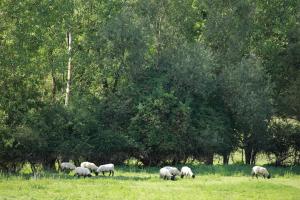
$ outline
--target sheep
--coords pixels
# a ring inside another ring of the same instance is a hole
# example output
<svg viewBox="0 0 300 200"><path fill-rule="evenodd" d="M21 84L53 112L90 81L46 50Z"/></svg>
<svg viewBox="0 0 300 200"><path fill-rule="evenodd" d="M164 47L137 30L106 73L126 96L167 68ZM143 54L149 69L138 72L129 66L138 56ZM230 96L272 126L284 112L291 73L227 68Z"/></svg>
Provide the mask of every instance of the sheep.
<svg viewBox="0 0 300 200"><path fill-rule="evenodd" d="M112 176L114 176L114 164L107 164L103 165L100 165L97 170L97 174L98 173L102 172L103 174L104 176L105 174L105 172L109 172L109 177L112 173Z"/></svg>
<svg viewBox="0 0 300 200"><path fill-rule="evenodd" d="M190 168L186 166L185 166L181 168L181 178L185 177L183 176L195 178L195 176L192 171L191 168Z"/></svg>
<svg viewBox="0 0 300 200"><path fill-rule="evenodd" d="M88 162L82 162L80 166L86 168L87 168L92 172L94 172L97 177L98 174L97 170L98 168L94 163Z"/></svg>
<svg viewBox="0 0 300 200"><path fill-rule="evenodd" d="M169 170L171 174L175 176L180 175L180 171L175 167L167 166L163 167Z"/></svg>
<svg viewBox="0 0 300 200"><path fill-rule="evenodd" d="M180 171L175 167L166 166L160 169L160 176L161 178L175 180L175 177L178 175L180 175Z"/></svg>
<svg viewBox="0 0 300 200"><path fill-rule="evenodd" d="M175 175L172 175L169 169L168 169L164 167L165 168L161 168L160 171L160 178L163 178L165 180L170 180L168 179L172 180L175 180Z"/></svg>
<svg viewBox="0 0 300 200"><path fill-rule="evenodd" d="M251 176L252 174L252 179L255 175L257 179L259 174L260 175L264 177L263 178L267 177L269 180L271 177L269 173L266 168L258 166L254 166L252 169Z"/></svg>
<svg viewBox="0 0 300 200"><path fill-rule="evenodd" d="M73 170L77 167L72 163L68 162L62 162L60 165L61 170L64 171L68 171Z"/></svg>
<svg viewBox="0 0 300 200"><path fill-rule="evenodd" d="M85 177L83 178L87 177L91 177L92 176L90 170L87 168L81 167L77 167L75 168L75 172L74 176L76 176L77 174L78 178L81 176Z"/></svg>

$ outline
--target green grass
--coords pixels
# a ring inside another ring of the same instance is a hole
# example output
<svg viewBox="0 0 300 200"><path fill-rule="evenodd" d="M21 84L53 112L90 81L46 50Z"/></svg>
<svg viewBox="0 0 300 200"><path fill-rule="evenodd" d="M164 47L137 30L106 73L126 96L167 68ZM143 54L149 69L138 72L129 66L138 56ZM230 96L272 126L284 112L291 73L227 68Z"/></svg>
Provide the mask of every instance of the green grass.
<svg viewBox="0 0 300 200"><path fill-rule="evenodd" d="M72 176L59 173L42 173L36 180L30 174L13 175L9 176L2 174L0 177L0 200L21 199L46 199L61 200L71 199L69 200L86 199L296 199L300 199L300 167L280 168L268 167L274 178L270 179L252 179L249 175L251 167L243 165L233 165L223 166L219 165L213 166L196 165L192 167L197 175L195 179L181 179L179 178L175 181L166 181L158 178L158 168L116 167L115 177L105 177L101 176L88 178L77 178Z"/></svg>

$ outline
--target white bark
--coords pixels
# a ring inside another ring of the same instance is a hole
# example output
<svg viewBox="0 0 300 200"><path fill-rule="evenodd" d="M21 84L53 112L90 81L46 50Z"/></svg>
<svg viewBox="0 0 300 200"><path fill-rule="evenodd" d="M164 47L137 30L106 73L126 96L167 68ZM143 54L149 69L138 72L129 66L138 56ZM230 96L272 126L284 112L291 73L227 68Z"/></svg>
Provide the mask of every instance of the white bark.
<svg viewBox="0 0 300 200"><path fill-rule="evenodd" d="M68 49L68 54L69 56L68 61L68 65L67 82L66 93L65 102L65 106L68 106L70 93L71 81L71 72L72 68L71 61L72 57L71 56L71 32L67 32L66 39L67 39Z"/></svg>

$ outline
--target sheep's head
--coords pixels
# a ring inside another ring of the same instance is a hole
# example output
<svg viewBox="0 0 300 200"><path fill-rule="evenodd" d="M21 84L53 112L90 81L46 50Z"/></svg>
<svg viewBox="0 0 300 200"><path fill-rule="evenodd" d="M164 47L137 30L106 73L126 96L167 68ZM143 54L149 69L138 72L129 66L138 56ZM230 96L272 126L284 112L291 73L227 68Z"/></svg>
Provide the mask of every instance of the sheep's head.
<svg viewBox="0 0 300 200"><path fill-rule="evenodd" d="M173 173L171 174L176 175L181 175L181 173L178 169L174 167L173 169Z"/></svg>
<svg viewBox="0 0 300 200"><path fill-rule="evenodd" d="M90 177L93 175L89 174L86 176Z"/></svg>
<svg viewBox="0 0 300 200"><path fill-rule="evenodd" d="M184 176L184 174L181 174L181 178L185 177Z"/></svg>
<svg viewBox="0 0 300 200"><path fill-rule="evenodd" d="M195 175L193 173L192 178L195 178Z"/></svg>
<svg viewBox="0 0 300 200"><path fill-rule="evenodd" d="M267 177L269 180L271 177L270 173Z"/></svg>
<svg viewBox="0 0 300 200"><path fill-rule="evenodd" d="M172 179L174 181L176 176L174 175L172 175L171 177L171 181Z"/></svg>

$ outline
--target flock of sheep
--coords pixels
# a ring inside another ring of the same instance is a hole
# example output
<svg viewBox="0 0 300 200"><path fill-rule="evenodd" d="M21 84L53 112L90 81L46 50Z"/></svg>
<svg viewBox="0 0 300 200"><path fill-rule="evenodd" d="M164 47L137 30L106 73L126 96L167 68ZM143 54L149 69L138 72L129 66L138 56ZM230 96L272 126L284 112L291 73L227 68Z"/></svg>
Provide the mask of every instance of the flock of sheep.
<svg viewBox="0 0 300 200"><path fill-rule="evenodd" d="M100 165L98 168L94 163L88 162L82 162L80 166L81 167L76 167L73 163L67 162L63 162L60 166L62 171L66 171L74 170L75 172L74 176L76 176L91 177L91 172L95 173L96 177L99 173L101 173L105 176L105 172L109 172L109 177L110 175L114 176L114 164L110 164ZM162 168L161 168L159 173L161 178L165 180L175 180L176 176L181 176L181 178L188 177L195 178L195 176L190 168L186 166L182 167L180 172L176 167L166 166ZM266 168L258 166L254 166L251 173L252 177L252 179L255 175L257 179L259 175L265 178L271 178L270 174Z"/></svg>
<svg viewBox="0 0 300 200"><path fill-rule="evenodd" d="M190 168L186 166L182 167L180 172L176 167L174 167L167 166L160 169L160 178L166 179L169 180L175 180L175 177L180 175L182 179L184 176L189 177L195 178L195 176Z"/></svg>
<svg viewBox="0 0 300 200"><path fill-rule="evenodd" d="M93 176L91 174L92 172L96 174L94 175L97 175L102 172L103 175L105 175L105 172L109 172L109 176L112 175L113 177L114 173L114 164L110 164L100 165L98 168L94 163L88 162L82 162L80 166L81 167L77 167L72 163L68 162L65 162L61 163L60 167L62 171L67 171L74 170L75 172L74 176L76 176L77 174L78 177L83 176L85 179L85 177L89 177Z"/></svg>

